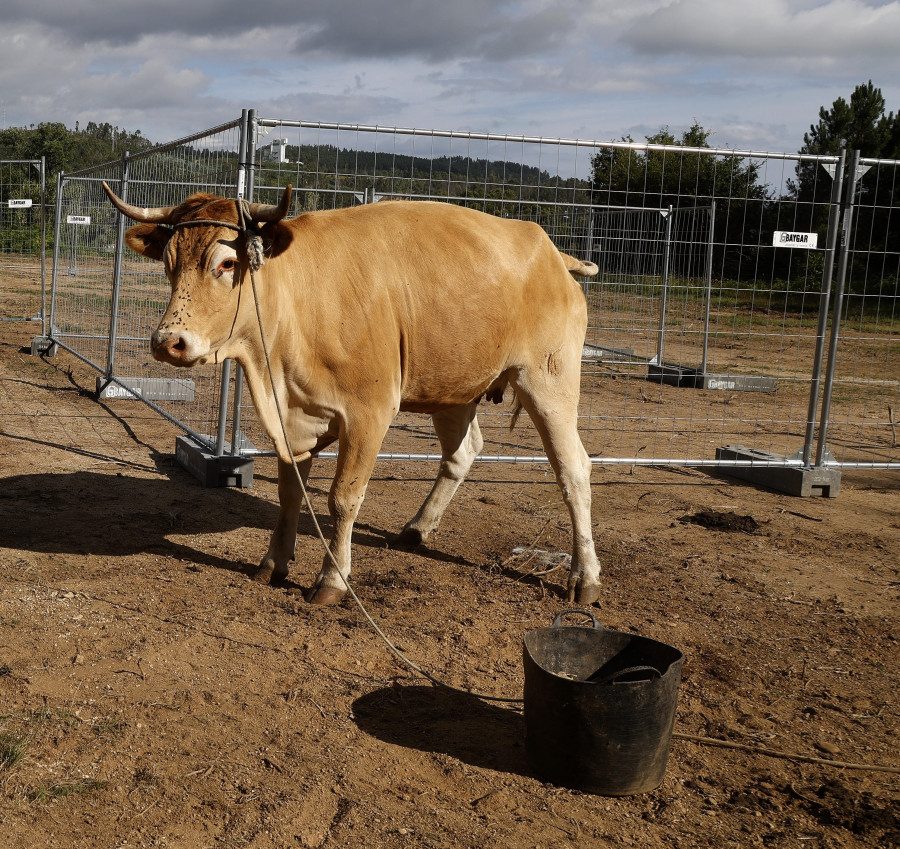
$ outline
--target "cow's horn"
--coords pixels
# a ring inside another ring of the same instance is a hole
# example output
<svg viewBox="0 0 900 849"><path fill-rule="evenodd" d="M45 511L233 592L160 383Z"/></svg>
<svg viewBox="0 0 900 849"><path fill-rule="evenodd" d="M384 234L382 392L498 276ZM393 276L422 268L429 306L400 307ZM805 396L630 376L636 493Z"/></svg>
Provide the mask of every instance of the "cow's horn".
<svg viewBox="0 0 900 849"><path fill-rule="evenodd" d="M256 203L249 204L249 211L251 219L256 222L275 222L279 221L285 217L289 211L292 193L292 185L288 184L285 188L279 205L271 205Z"/></svg>
<svg viewBox="0 0 900 849"><path fill-rule="evenodd" d="M123 201L115 195L105 181L101 184L112 203L122 214L131 219L143 223L171 223L170 218L175 207L145 208L134 206Z"/></svg>

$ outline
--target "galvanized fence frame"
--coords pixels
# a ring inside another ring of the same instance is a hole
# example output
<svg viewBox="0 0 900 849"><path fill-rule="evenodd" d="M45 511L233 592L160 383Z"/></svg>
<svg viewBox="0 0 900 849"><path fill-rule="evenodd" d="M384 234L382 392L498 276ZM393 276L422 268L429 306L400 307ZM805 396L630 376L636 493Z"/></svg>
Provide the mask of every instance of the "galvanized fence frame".
<svg viewBox="0 0 900 849"><path fill-rule="evenodd" d="M0 307L0 320L24 320L41 321L42 332L46 334L46 243L47 221L46 173L44 158L25 160L0 160L0 275L4 278L3 297Z"/></svg>
<svg viewBox="0 0 900 849"><path fill-rule="evenodd" d="M220 375L184 378L149 361L145 341L168 296L159 294L137 330L120 327L136 291L151 288L162 274L122 252L123 227L96 192L102 178L140 206L177 202L196 189L268 201L288 183L295 185L294 213L400 198L442 200L541 223L561 249L599 263L600 276L584 284L591 318L584 359L582 430L592 460L599 464L670 464L727 468L776 486L789 474L788 492L836 494L840 467L900 468L892 400L900 383L897 334L896 178L898 162L857 162L859 156L819 157L616 142L545 139L261 119L247 109L238 121L97 169L61 178L58 204L79 181L91 186L90 199L114 245L107 326L103 356L89 356L70 327L57 328L53 339L102 372L99 391L139 398L183 428L202 455L202 463L179 447L179 458L209 483L203 464L212 457L224 464L223 481L241 484L241 463L268 451L266 438L244 400L241 371L227 363ZM545 461L533 428L510 430L508 412L485 408L479 415L488 441L482 460L521 462ZM402 413L385 442L383 459L434 459L439 453L428 423ZM853 360L841 359L841 325L854 321L853 344L882 370L877 376L856 375ZM774 230L818 236L818 249L774 247ZM66 254L54 257L54 306L69 281L61 274ZM213 178L201 161L224 149ZM191 163L168 175L162 165L168 157ZM860 385L869 393L861 413L857 408ZM65 251L72 240L59 231L56 245ZM59 206L56 229L72 212ZM121 362L123 340L134 347Z"/></svg>
<svg viewBox="0 0 900 849"><path fill-rule="evenodd" d="M197 444L225 456L231 449L221 441L220 412L231 386L229 376L214 366L195 368L185 377L152 361L147 342L168 300L167 286L158 266L134 256L124 246L125 220L112 208L102 189L103 181L132 203L148 206L175 205L195 191L233 195L240 182L246 121L239 119L195 135L100 166L58 176L50 315L50 345L62 348L98 371L97 388L99 397L138 399L178 426Z"/></svg>

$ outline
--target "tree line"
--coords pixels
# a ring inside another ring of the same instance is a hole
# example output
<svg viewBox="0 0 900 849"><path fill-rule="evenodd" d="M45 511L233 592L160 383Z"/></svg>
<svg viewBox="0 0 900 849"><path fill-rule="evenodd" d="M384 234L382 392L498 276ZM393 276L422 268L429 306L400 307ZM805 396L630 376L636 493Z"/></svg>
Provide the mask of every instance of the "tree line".
<svg viewBox="0 0 900 849"><path fill-rule="evenodd" d="M71 172L98 165L120 158L125 152L136 153L150 148L154 144L138 130L133 132L105 123L90 122L82 129L77 122L74 130L67 128L63 123L49 122L27 127L16 127L0 130L0 160L38 160L44 157L48 182L60 171Z"/></svg>
<svg viewBox="0 0 900 849"><path fill-rule="evenodd" d="M816 232L824 246L833 181L819 163L800 160L791 176L775 187L762 171L766 160L723 154L714 156L665 150L672 145L709 149L710 131L695 122L677 138L666 128L646 138L648 148L608 148L593 158L593 188L595 202L624 206L708 206L715 200L714 273L726 279L743 279L742 268L752 268L755 279L765 286L781 287L787 299L791 291L814 291L820 286L823 254L769 248L772 233L779 230ZM818 121L811 126L798 153L812 155L837 155L841 149L860 150L863 158L900 159L900 114L888 112L882 92L870 82L857 86L848 101L839 96L830 107L820 107ZM875 169L860 178L855 229L868 241L854 255L850 273L850 292L899 295L896 269L867 280L867 252L886 257L900 253L900 229L891 225L890 209L900 203L900 187Z"/></svg>

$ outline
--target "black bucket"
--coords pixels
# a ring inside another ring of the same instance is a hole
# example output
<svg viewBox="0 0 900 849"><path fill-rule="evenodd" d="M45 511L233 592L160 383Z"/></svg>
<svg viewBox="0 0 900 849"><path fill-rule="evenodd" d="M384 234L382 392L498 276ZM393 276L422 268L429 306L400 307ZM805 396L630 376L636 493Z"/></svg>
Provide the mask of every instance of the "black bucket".
<svg viewBox="0 0 900 849"><path fill-rule="evenodd" d="M612 796L628 795L654 790L663 780L671 742L683 657L679 649L648 638L604 628L588 611L566 610L557 615L550 627L533 630L524 636L524 708L527 752L533 769L543 781L596 794ZM574 612L590 617L593 627L562 625L563 617Z"/></svg>

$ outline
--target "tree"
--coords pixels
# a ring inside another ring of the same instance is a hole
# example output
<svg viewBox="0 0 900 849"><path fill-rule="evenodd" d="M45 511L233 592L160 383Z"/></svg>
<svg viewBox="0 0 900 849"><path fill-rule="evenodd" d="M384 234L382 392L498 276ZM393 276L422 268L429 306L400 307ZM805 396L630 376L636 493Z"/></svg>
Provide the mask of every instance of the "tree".
<svg viewBox="0 0 900 849"><path fill-rule="evenodd" d="M860 150L862 156L870 158L900 158L900 114L885 113L886 103L881 91L870 82L858 85L851 94L849 102L838 96L830 108L820 107L818 122L810 126L809 132L804 134L804 143L798 153L816 155L838 155L842 147L849 151ZM823 203L829 200L831 189L830 181L823 180L817 164L806 161L797 163L797 180L788 181L789 192L799 201L805 203Z"/></svg>
<svg viewBox="0 0 900 849"><path fill-rule="evenodd" d="M714 198L761 199L767 198L767 187L758 183L759 169L757 164L729 154L717 155L702 153L702 149L711 147L708 142L711 132L695 121L678 139L665 127L655 134L645 138L651 149L612 148L596 155L592 162L595 201L612 205L652 207L702 205ZM622 142L634 142L630 137L624 137ZM694 148L688 151L677 149L683 147Z"/></svg>
<svg viewBox="0 0 900 849"><path fill-rule="evenodd" d="M855 88L848 101L841 97L836 98L830 108L820 107L818 120L805 135L800 154L838 155L842 146L848 151L859 150L863 158L900 159L900 113L887 112L885 99L880 89L870 81ZM895 225L891 226L891 211L897 208L900 192L893 170L887 171L877 167L869 170L859 181L856 197L857 209L854 221L856 237L865 239L866 244L854 251L848 286L852 292L897 291L896 275L891 278L868 279L867 263L871 263L872 255L894 255L900 251L900 236ZM825 226L832 185L816 162L800 161L796 168L797 179L788 183L789 193L799 204L809 207L809 216L820 230Z"/></svg>
<svg viewBox="0 0 900 849"><path fill-rule="evenodd" d="M760 164L729 153L707 153L711 132L695 121L677 140L667 127L646 138L649 148L609 148L593 157L593 203L612 206L654 208L704 207L716 200L714 268L724 276L739 277L741 266L755 251L770 195L769 188L760 182ZM633 142L629 136L622 142Z"/></svg>
<svg viewBox="0 0 900 849"><path fill-rule="evenodd" d="M799 153L838 155L842 142L848 150L860 149L862 157L879 158L896 158L900 150L900 115L885 112L886 103L881 91L870 81L866 84L858 85L851 94L849 103L842 97L837 97L829 110L822 106L819 111L819 122L810 126L809 132L804 134L804 144Z"/></svg>
<svg viewBox="0 0 900 849"><path fill-rule="evenodd" d="M152 143L141 135L141 131L130 132L106 123L100 125L90 121L84 129L69 130L64 124L56 122L46 122L30 128L11 128L0 131L0 159L33 159L46 158L48 181L53 181L57 171L73 171L115 160L127 151L133 154L151 147Z"/></svg>

